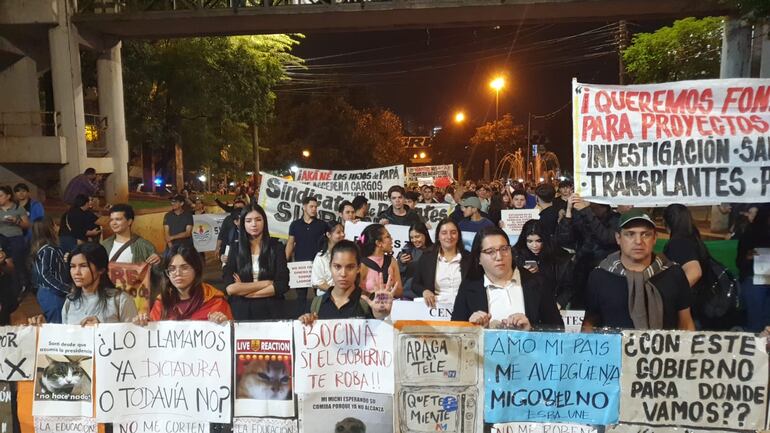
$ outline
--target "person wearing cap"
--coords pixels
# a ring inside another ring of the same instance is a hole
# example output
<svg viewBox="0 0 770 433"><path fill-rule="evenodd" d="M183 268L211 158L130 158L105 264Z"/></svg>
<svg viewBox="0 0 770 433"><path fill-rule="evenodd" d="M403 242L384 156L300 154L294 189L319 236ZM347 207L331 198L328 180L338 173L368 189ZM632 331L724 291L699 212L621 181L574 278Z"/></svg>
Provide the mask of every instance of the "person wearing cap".
<svg viewBox="0 0 770 433"><path fill-rule="evenodd" d="M464 217L458 224L461 232L471 232L476 233L486 227L493 227L496 225L490 220L480 214L482 205L480 198L472 195L461 200L460 204Z"/></svg>
<svg viewBox="0 0 770 433"><path fill-rule="evenodd" d="M192 214L184 210L185 198L183 195L177 195L171 198L171 211L165 214L163 222L165 239L168 248L177 245L182 245L193 246L192 236L192 232L194 224Z"/></svg>
<svg viewBox="0 0 770 433"><path fill-rule="evenodd" d="M656 240L656 227L650 216L637 208L624 214L620 218L618 231L615 237L620 250L607 256L589 276L586 297L586 310L583 326L583 331L589 331L595 327L647 330L696 330L691 313L692 295L687 278L681 267L661 254L652 253Z"/></svg>

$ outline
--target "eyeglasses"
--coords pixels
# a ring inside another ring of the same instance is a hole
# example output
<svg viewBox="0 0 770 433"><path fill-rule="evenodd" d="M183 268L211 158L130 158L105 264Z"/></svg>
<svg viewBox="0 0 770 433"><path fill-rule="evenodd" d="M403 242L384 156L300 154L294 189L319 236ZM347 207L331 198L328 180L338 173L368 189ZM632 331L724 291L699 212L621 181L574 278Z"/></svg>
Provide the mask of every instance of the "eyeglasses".
<svg viewBox="0 0 770 433"><path fill-rule="evenodd" d="M190 265L181 265L177 267L172 266L168 267L165 271L165 274L170 277L173 274L182 275L190 273L193 269Z"/></svg>
<svg viewBox="0 0 770 433"><path fill-rule="evenodd" d="M490 248L483 250L480 252L490 257L495 257L498 252L501 256L508 256L511 252L511 246L509 245L504 245L498 248Z"/></svg>

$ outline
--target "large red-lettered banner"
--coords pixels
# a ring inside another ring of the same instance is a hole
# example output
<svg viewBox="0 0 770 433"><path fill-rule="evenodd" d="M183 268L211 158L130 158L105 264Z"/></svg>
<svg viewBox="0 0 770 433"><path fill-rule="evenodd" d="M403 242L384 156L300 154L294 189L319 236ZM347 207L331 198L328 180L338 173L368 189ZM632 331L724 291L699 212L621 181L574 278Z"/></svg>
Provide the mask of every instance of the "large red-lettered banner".
<svg viewBox="0 0 770 433"><path fill-rule="evenodd" d="M593 201L611 204L657 205L662 206L677 202L689 205L702 205L726 202L763 202L770 191L770 79L726 79L690 81L634 86L611 86L584 84L573 80L573 114L575 190L583 197Z"/></svg>

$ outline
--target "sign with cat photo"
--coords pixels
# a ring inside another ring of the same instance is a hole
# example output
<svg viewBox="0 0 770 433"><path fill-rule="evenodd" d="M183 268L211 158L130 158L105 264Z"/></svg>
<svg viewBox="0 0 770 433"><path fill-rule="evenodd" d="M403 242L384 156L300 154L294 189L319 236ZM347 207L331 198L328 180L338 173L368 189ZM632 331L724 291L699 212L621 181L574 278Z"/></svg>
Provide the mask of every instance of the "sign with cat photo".
<svg viewBox="0 0 770 433"><path fill-rule="evenodd" d="M399 430L394 430L393 419L393 396L386 394L358 392L323 392L323 393L300 394L299 413L300 431L307 433L391 433Z"/></svg>
<svg viewBox="0 0 770 433"><path fill-rule="evenodd" d="M32 380L34 373L35 356L36 346L36 328L29 326L4 326L0 328L0 380L5 381L25 381Z"/></svg>
<svg viewBox="0 0 770 433"><path fill-rule="evenodd" d="M292 328L290 322L264 322L262 323L235 323L235 372L236 396L234 410L234 417L257 416L290 417L295 415L294 395L292 387L293 366L292 345Z"/></svg>
<svg viewBox="0 0 770 433"><path fill-rule="evenodd" d="M78 325L60 325L46 324L39 329L33 407L33 416L76 416L93 417L93 407L92 388L94 345L94 327L85 327Z"/></svg>

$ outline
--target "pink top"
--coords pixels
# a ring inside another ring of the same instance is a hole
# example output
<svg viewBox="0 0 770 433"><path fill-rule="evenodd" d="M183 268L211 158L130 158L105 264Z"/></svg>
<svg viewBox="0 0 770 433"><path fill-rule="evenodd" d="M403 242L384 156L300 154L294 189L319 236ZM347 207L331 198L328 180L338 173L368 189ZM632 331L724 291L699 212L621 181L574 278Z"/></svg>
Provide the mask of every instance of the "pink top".
<svg viewBox="0 0 770 433"><path fill-rule="evenodd" d="M361 287L364 292L369 293L373 293L375 289L380 278L381 273L376 271L371 268L368 268L365 280L361 282ZM373 261L381 268L384 262L384 256L380 257L372 256L367 257Z"/></svg>

